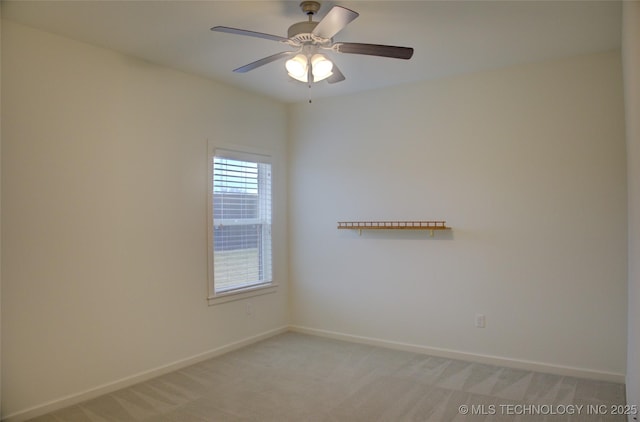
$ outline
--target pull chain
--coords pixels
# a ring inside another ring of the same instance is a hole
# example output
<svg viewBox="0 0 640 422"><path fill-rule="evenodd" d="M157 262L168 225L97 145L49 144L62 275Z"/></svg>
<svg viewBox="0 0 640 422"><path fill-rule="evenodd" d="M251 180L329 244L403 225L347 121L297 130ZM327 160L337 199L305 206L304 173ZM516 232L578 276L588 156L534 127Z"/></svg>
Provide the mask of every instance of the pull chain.
<svg viewBox="0 0 640 422"><path fill-rule="evenodd" d="M312 58L308 57L308 69L307 73L308 87L309 88L308 93L308 101L310 105L312 103L311 94L311 90L313 73L312 68L311 59Z"/></svg>

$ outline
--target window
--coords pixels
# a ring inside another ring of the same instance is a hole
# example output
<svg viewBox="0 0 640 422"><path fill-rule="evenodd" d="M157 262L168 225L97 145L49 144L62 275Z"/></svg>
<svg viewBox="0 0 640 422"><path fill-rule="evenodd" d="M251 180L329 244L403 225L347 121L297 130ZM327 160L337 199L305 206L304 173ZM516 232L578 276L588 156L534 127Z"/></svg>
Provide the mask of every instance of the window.
<svg viewBox="0 0 640 422"><path fill-rule="evenodd" d="M271 237L272 217L271 182L271 164L268 156L217 149L211 156L210 211L210 291L209 302L234 300L243 297L247 292L260 294L271 292L262 290L273 287L272 278L272 241Z"/></svg>

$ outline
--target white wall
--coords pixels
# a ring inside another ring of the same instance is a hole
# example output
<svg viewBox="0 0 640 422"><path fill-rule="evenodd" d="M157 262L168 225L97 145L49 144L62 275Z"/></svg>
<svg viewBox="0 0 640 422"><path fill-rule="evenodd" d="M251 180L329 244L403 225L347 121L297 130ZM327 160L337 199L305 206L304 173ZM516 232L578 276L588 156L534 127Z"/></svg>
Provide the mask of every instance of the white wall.
<svg viewBox="0 0 640 422"><path fill-rule="evenodd" d="M622 381L625 372L626 326L626 179L623 107L620 54L615 52L530 65L290 106L290 261L292 325L325 334L410 345L449 355L451 351L506 359L517 366L536 362L551 370ZM436 233L433 239L422 233L336 231L337 220L446 220L453 229L450 234ZM486 329L473 328L475 313L486 314Z"/></svg>
<svg viewBox="0 0 640 422"><path fill-rule="evenodd" d="M640 2L636 1L623 2L623 65L625 96L627 147L629 225L628 260L629 267L628 306L628 340L626 385L627 403L640 406L640 158L640 36Z"/></svg>
<svg viewBox="0 0 640 422"><path fill-rule="evenodd" d="M286 145L286 108L281 104L219 84L5 21L2 25L2 224L2 324L3 416L34 414L26 410L86 391L287 326ZM228 144L243 144L271 150L280 165L275 171L274 278L282 284L279 293L251 298L255 316L246 316L243 301L207 307L207 137Z"/></svg>

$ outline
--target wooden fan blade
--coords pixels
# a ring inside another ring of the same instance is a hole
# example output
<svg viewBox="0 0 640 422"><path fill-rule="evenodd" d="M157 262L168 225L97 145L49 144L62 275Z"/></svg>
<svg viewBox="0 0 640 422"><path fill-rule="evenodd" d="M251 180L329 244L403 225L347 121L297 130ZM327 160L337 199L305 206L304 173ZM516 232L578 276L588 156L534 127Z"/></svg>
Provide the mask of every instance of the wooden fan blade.
<svg viewBox="0 0 640 422"><path fill-rule="evenodd" d="M413 48L384 45L357 43L336 43L334 46L338 52L350 54L358 54L376 56L403 59L407 60L411 58L414 52Z"/></svg>
<svg viewBox="0 0 640 422"><path fill-rule="evenodd" d="M339 69L334 62L333 65L332 71L332 75L328 78L327 77L327 81L330 85L335 83L340 82L346 79L345 77Z"/></svg>
<svg viewBox="0 0 640 422"><path fill-rule="evenodd" d="M267 64L277 60L295 55L298 52L294 51L287 51L285 52L280 52L253 62L233 70L233 72L240 73L245 73L256 68Z"/></svg>
<svg viewBox="0 0 640 422"><path fill-rule="evenodd" d="M252 31L234 28L222 26L216 26L211 28L211 32L212 31L227 33L239 35L249 36L257 38L266 39L276 41L287 41L288 39L280 36L268 34Z"/></svg>
<svg viewBox="0 0 640 422"><path fill-rule="evenodd" d="M360 15L356 12L340 6L334 6L321 21L317 24L312 32L313 35L322 38L330 39L343 29L348 24Z"/></svg>

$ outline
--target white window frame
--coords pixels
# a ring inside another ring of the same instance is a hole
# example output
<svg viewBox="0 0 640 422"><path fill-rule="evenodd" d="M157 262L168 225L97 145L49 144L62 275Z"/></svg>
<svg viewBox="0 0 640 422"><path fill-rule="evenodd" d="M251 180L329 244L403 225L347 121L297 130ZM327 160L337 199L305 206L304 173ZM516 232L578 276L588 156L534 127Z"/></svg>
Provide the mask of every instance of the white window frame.
<svg viewBox="0 0 640 422"><path fill-rule="evenodd" d="M273 245L271 245L271 267L272 275L271 280L265 283L253 286L221 292L216 292L214 274L214 212L213 201L214 197L213 174L213 162L215 156L222 156L226 158L243 161L267 163L271 165L271 204L272 228L273 226L273 199L274 165L272 157L268 152L255 148L224 145L217 146L209 142L208 151L208 221L208 295L207 300L209 305L215 305L247 298L276 292L278 286L275 282L274 269ZM273 232L270 240L273 242Z"/></svg>

